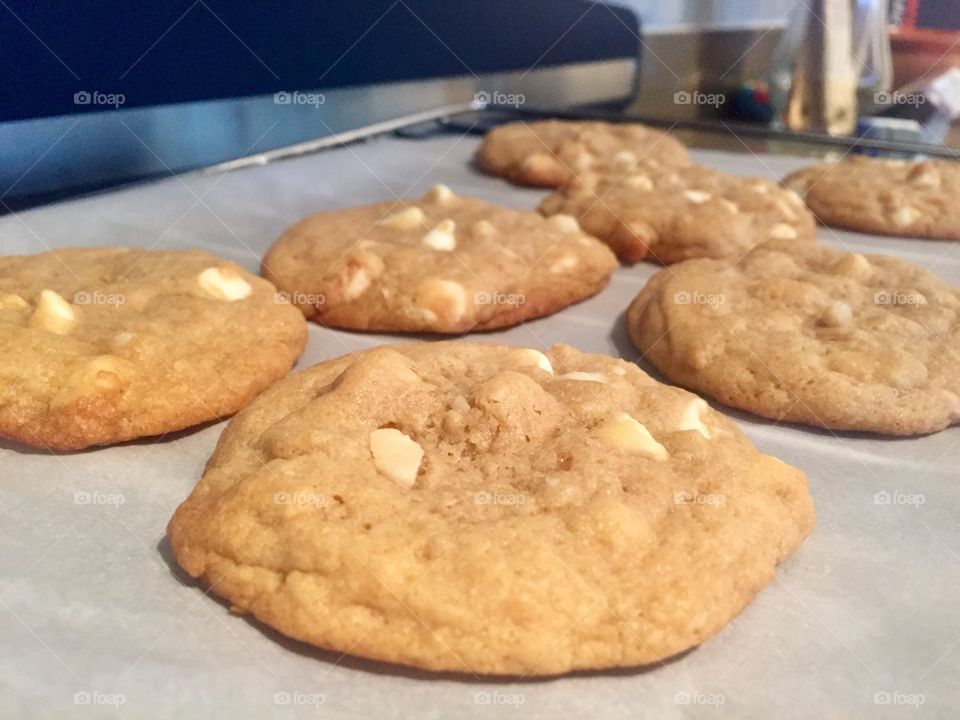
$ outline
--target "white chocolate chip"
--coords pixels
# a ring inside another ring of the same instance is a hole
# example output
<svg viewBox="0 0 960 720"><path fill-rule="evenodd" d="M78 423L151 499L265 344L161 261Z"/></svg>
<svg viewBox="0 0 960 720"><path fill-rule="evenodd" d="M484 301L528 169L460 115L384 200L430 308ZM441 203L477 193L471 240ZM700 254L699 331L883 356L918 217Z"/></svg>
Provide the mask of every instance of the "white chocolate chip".
<svg viewBox="0 0 960 720"><path fill-rule="evenodd" d="M99 390L113 390L125 387L127 383L125 376L129 367L129 363L123 361L116 357L108 355L94 357L85 369L93 387Z"/></svg>
<svg viewBox="0 0 960 720"><path fill-rule="evenodd" d="M711 198L711 194L706 192L695 190L688 190L684 192L684 196L691 202L695 204L703 204Z"/></svg>
<svg viewBox="0 0 960 720"><path fill-rule="evenodd" d="M775 202L776 206L780 213L782 218L789 220L796 220L796 213L794 208L785 200L781 198L777 198Z"/></svg>
<svg viewBox="0 0 960 720"><path fill-rule="evenodd" d="M767 183L760 182L756 182L750 185L750 189L759 194L765 194L769 193L770 188Z"/></svg>
<svg viewBox="0 0 960 720"><path fill-rule="evenodd" d="M733 202L725 198L718 198L718 203L726 210L732 214L737 214L739 211L739 207Z"/></svg>
<svg viewBox="0 0 960 720"><path fill-rule="evenodd" d="M384 261L380 256L366 250L360 250L349 255L337 274L335 282L332 288L336 302L346 302L354 300L363 294L371 285L373 280L377 278L384 272Z"/></svg>
<svg viewBox="0 0 960 720"><path fill-rule="evenodd" d="M820 323L825 326L830 327L844 327L852 324L853 317L851 308L846 302L840 301L835 301L824 311L820 317Z"/></svg>
<svg viewBox="0 0 960 720"><path fill-rule="evenodd" d="M368 273L361 267L351 268L342 291L342 296L345 301L353 300L363 294L369 287L371 283L371 279Z"/></svg>
<svg viewBox="0 0 960 720"><path fill-rule="evenodd" d="M415 316L420 318L430 324L436 323L438 318L437 314L431 310L421 307L415 307L414 312Z"/></svg>
<svg viewBox="0 0 960 720"><path fill-rule="evenodd" d="M623 170L626 170L637 164L638 159L634 152L627 150L619 151L613 156L613 160L616 167Z"/></svg>
<svg viewBox="0 0 960 720"><path fill-rule="evenodd" d="M226 301L236 301L248 297L252 292L252 287L236 269L227 267L210 267L201 272L198 277L199 286L213 298Z"/></svg>
<svg viewBox="0 0 960 720"><path fill-rule="evenodd" d="M377 221L376 225L402 230L412 230L420 228L425 222L425 214L421 208L415 206L411 206L390 214Z"/></svg>
<svg viewBox="0 0 960 720"><path fill-rule="evenodd" d="M898 209L893 218L895 223L899 227L906 227L912 225L922 214L914 208L909 206L905 206Z"/></svg>
<svg viewBox="0 0 960 720"><path fill-rule="evenodd" d="M415 293L414 300L415 304L427 312L447 323L455 323L460 321L466 313L467 307L467 295L463 286L455 281L435 278L429 278L420 283Z"/></svg>
<svg viewBox="0 0 960 720"><path fill-rule="evenodd" d="M637 174L628 177L623 181L626 186L636 190L645 191L650 191L654 189L654 183L648 176L641 174Z"/></svg>
<svg viewBox="0 0 960 720"><path fill-rule="evenodd" d="M29 303L23 298L16 294L4 293L0 293L0 310L13 308L16 309L24 309L29 307Z"/></svg>
<svg viewBox="0 0 960 720"><path fill-rule="evenodd" d="M459 412L464 413L469 412L470 408L469 402L467 401L465 397L461 395L457 395L451 402L451 408Z"/></svg>
<svg viewBox="0 0 960 720"><path fill-rule="evenodd" d="M580 233L580 228L579 223L573 216L566 214L557 214L547 218L547 223L550 228L563 233Z"/></svg>
<svg viewBox="0 0 960 720"><path fill-rule="evenodd" d="M480 220L473 224L471 231L473 236L479 238L487 238L496 234L496 228L492 223L486 220Z"/></svg>
<svg viewBox="0 0 960 720"><path fill-rule="evenodd" d="M122 346L127 344L135 337L133 333L127 331L123 331L115 335L113 339L114 344L118 346Z"/></svg>
<svg viewBox="0 0 960 720"><path fill-rule="evenodd" d="M633 453L659 461L664 461L670 456L665 447L656 441L645 426L628 414L623 412L617 412L594 429L594 434L603 444L611 449Z"/></svg>
<svg viewBox="0 0 960 720"><path fill-rule="evenodd" d="M938 187L940 184L940 175L936 168L928 163L918 163L912 168L908 174L908 180L914 185L922 187Z"/></svg>
<svg viewBox="0 0 960 720"><path fill-rule="evenodd" d="M618 376L626 376L626 369L618 364L611 369L611 373Z"/></svg>
<svg viewBox="0 0 960 720"><path fill-rule="evenodd" d="M524 157L521 166L524 170L536 174L542 172L546 169L553 167L556 163L555 158L550 154L546 152L536 152Z"/></svg>
<svg viewBox="0 0 960 720"><path fill-rule="evenodd" d="M866 279L872 275L872 267L868 259L863 255L859 253L848 253L834 263L831 269L834 273L841 274L850 277L861 279Z"/></svg>
<svg viewBox="0 0 960 720"><path fill-rule="evenodd" d="M785 195L789 202L793 204L796 208L801 209L805 207L805 202L802 196L798 193L792 189L785 189Z"/></svg>
<svg viewBox="0 0 960 720"><path fill-rule="evenodd" d="M450 251L454 250L456 246L455 229L455 222L451 219L445 219L438 224L422 238L422 242L432 248L439 251Z"/></svg>
<svg viewBox="0 0 960 720"><path fill-rule="evenodd" d="M768 233L770 237L778 239L793 239L797 237L797 231L791 226L785 223L778 223L771 227Z"/></svg>
<svg viewBox="0 0 960 720"><path fill-rule="evenodd" d="M70 373L50 403L55 407L62 407L72 403L85 396L123 391L129 384L129 378L136 372L133 363L111 355L100 355L88 359Z"/></svg>
<svg viewBox="0 0 960 720"><path fill-rule="evenodd" d="M550 374L554 372L551 364L546 356L537 350L524 348L513 351L508 358L514 363L521 366L526 366L531 365L536 366Z"/></svg>
<svg viewBox="0 0 960 720"><path fill-rule="evenodd" d="M425 194L424 199L442 204L447 204L456 198L456 194L448 186L441 184L436 184Z"/></svg>
<svg viewBox="0 0 960 720"><path fill-rule="evenodd" d="M711 433L709 429L702 421L702 417L709 407L703 399L699 398L695 398L684 408L677 429L682 431L689 430L694 430L698 432L707 439L711 439Z"/></svg>
<svg viewBox="0 0 960 720"><path fill-rule="evenodd" d="M565 272L574 268L578 265L578 261L576 257L572 255L567 254L562 256L551 264L550 269L549 267L550 272L555 273Z"/></svg>
<svg viewBox="0 0 960 720"><path fill-rule="evenodd" d="M607 383L608 379L605 375L593 372L573 371L557 376L559 380L584 381L602 383Z"/></svg>
<svg viewBox="0 0 960 720"><path fill-rule="evenodd" d="M43 329L59 335L67 334L76 322L76 313L69 303L57 293L45 288L41 293L35 310L29 321L31 327Z"/></svg>
<svg viewBox="0 0 960 720"><path fill-rule="evenodd" d="M391 480L407 488L414 486L424 452L421 446L399 430L392 428L380 428L370 433L370 447L376 469Z"/></svg>

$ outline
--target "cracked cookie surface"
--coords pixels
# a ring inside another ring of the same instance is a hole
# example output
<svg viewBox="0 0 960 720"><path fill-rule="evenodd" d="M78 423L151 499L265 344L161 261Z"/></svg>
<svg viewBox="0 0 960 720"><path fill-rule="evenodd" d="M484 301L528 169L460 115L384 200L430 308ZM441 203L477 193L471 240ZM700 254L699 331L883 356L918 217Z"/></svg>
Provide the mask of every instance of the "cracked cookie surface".
<svg viewBox="0 0 960 720"><path fill-rule="evenodd" d="M507 123L487 132L475 158L477 165L486 172L507 178L515 183L543 187L556 187L564 184L581 172L594 171L626 159L651 160L670 165L684 164L690 161L686 147L668 134L637 123L613 123L586 121L547 120L543 121Z"/></svg>
<svg viewBox="0 0 960 720"><path fill-rule="evenodd" d="M812 504L802 472L756 450L734 423L686 391L658 383L631 363L558 345L548 351L462 342L387 346L332 359L279 382L230 422L196 489L176 512L167 529L179 565L232 605L292 637L335 651L428 669L493 674L541 675L649 663L681 652L713 636L771 580L776 564L798 546L814 524Z"/></svg>
<svg viewBox="0 0 960 720"><path fill-rule="evenodd" d="M956 201L960 191L960 164L950 161L909 161L854 156L835 163L827 163L799 170L784 178L783 184L803 196L807 205L822 223L842 228L894 236L950 240L960 240L960 208Z"/></svg>
<svg viewBox="0 0 960 720"><path fill-rule="evenodd" d="M815 221L798 196L770 181L756 178L745 179L698 165L675 167L647 161L633 162L628 158L614 169L599 173L583 173L542 201L539 210L547 216L562 213L575 217L586 231L606 242L622 261L631 263L646 259L668 264L699 257L736 258L752 247L772 238L789 239L800 243L812 241L815 236Z"/></svg>
<svg viewBox="0 0 960 720"><path fill-rule="evenodd" d="M306 324L297 309L278 302L273 285L220 258L200 251L157 252L119 248L63 248L33 256L0 256L0 435L37 447L56 450L71 450L171 432L235 413L274 380L286 375L306 343Z"/></svg>
<svg viewBox="0 0 960 720"><path fill-rule="evenodd" d="M815 244L799 247L787 241L774 241L756 248L734 265L712 260L693 260L665 269L652 278L627 310L628 329L635 345L668 379L737 407L769 418L799 422L827 428L904 435L935 432L960 421L960 291L916 265L890 257L843 252Z"/></svg>
<svg viewBox="0 0 960 720"><path fill-rule="evenodd" d="M605 244L584 233L572 218L562 216L546 220L535 213L513 210L456 194L439 184L418 200L382 203L317 214L296 224L277 241L263 260L263 274L290 296L307 317L328 326L361 330L456 333L505 327L549 314L592 295L605 286L617 263Z"/></svg>

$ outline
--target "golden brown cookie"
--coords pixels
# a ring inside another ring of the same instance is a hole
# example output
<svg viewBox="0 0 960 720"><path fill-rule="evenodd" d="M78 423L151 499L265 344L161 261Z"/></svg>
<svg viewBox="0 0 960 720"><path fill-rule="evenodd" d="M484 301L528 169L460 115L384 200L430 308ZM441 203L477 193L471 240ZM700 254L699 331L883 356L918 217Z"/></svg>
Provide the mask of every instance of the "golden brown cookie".
<svg viewBox="0 0 960 720"><path fill-rule="evenodd" d="M551 313L594 294L606 284L617 262L603 243L585 234L569 216L546 219L532 212L514 210L454 194L450 189L439 184L419 200L382 203L317 214L295 225L278 240L263 260L263 273L311 319L329 326L362 330L456 333L505 327Z"/></svg>
<svg viewBox="0 0 960 720"><path fill-rule="evenodd" d="M176 512L168 527L172 550L181 566L229 604L292 637L343 653L430 669L493 674L540 675L651 663L708 640L748 604L813 527L813 509L803 473L756 450L736 425L688 392L656 382L631 363L558 345L548 351L450 341L378 348L330 360L278 383L229 423L198 487Z"/></svg>
<svg viewBox="0 0 960 720"><path fill-rule="evenodd" d="M118 248L59 249L37 255L0 257L0 435L42 448L65 451L167 433L232 414L252 400L265 387L287 373L306 343L306 324L297 310L277 301L273 285L218 257L200 251L158 252Z"/></svg>
<svg viewBox="0 0 960 720"><path fill-rule="evenodd" d="M629 332L636 346L668 379L737 407L766 417L843 430L858 430L895 435L909 435L936 432L960 420L960 291L913 264L894 258L843 252L819 245L774 241L754 249L734 265L714 260L690 260L655 274L629 308L627 319Z"/></svg>
<svg viewBox="0 0 960 720"><path fill-rule="evenodd" d="M510 123L496 127L487 133L475 157L477 165L486 172L506 178L516 183L544 187L557 187L571 180L575 174L604 168L617 159L622 162L652 160L665 164L675 165L688 163L688 153L684 145L669 135L638 123L612 123L592 121L547 120L543 121Z"/></svg>
<svg viewBox="0 0 960 720"><path fill-rule="evenodd" d="M960 164L952 161L930 161L910 162L892 159L878 159L861 156L849 156L841 161L802 169L784 178L783 184L803 196L808 206L822 223L838 227L878 234L960 241L960 205L955 201L960 193Z"/></svg>
<svg viewBox="0 0 960 720"><path fill-rule="evenodd" d="M735 258L754 246L772 238L789 239L801 244L815 239L815 221L797 195L767 180L742 178L694 164L677 167L648 162L623 162L614 170L601 173L584 173L545 199L539 209L547 216L562 213L574 216L586 231L606 241L621 260L630 263L648 259L667 264L698 257Z"/></svg>

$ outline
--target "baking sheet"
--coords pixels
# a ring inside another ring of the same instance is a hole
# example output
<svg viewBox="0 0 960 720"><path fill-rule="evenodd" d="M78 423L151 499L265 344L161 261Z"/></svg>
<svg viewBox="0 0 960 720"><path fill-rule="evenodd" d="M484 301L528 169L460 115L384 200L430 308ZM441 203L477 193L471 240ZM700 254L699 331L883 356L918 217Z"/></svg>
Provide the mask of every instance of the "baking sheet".
<svg viewBox="0 0 960 720"><path fill-rule="evenodd" d="M107 449L55 456L0 442L0 718L352 717L391 718L595 717L600 718L957 718L960 709L960 426L928 437L895 440L777 425L726 409L760 448L806 471L818 514L817 528L758 598L716 638L677 660L646 671L605 672L522 682L429 674L340 656L291 641L226 609L177 572L164 539L165 523L196 482L224 424ZM543 194L476 173L468 164L477 138L448 135L419 141L388 138L217 176L189 176L0 218L0 252L31 253L55 246L122 245L167 249L201 247L257 271L259 258L287 225L310 212L420 194L436 181L510 207L533 208ZM473 339L539 347L562 341L588 351L638 358L623 329L622 311L656 267L619 268L608 288L598 296L554 316ZM954 284L960 284L960 244L872 237L820 228L822 242L852 250L890 253L918 262ZM403 337L353 334L311 326L309 347L297 367ZM777 177L808 161L754 154L693 153L697 161L738 174Z"/></svg>

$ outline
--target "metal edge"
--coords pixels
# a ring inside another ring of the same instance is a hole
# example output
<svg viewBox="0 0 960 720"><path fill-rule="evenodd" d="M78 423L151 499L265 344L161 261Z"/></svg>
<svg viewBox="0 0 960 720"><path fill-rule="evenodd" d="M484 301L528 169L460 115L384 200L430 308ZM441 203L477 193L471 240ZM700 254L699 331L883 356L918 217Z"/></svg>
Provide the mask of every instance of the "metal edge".
<svg viewBox="0 0 960 720"><path fill-rule="evenodd" d="M384 134L415 124L437 120L441 118L474 110L482 109L482 105L473 101L447 105L431 110L419 112L385 121L374 123L351 130L237 159L220 163L179 174L180 178L196 175L214 175L310 154L334 147L338 147Z"/></svg>

